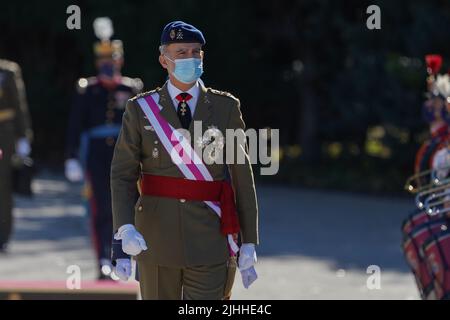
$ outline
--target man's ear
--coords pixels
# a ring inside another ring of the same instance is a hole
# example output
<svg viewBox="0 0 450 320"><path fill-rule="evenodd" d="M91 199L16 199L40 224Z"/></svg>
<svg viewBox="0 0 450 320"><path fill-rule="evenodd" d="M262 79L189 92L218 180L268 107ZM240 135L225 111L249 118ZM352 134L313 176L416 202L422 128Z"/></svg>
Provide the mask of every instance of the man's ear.
<svg viewBox="0 0 450 320"><path fill-rule="evenodd" d="M159 57L159 61L161 65L164 69L167 69L168 68L167 63L163 55L161 54Z"/></svg>

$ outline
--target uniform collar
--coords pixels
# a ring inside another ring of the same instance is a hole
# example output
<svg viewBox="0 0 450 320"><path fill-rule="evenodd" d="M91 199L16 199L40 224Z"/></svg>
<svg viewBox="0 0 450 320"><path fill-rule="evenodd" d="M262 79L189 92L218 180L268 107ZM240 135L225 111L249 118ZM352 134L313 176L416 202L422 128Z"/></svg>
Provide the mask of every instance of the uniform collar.
<svg viewBox="0 0 450 320"><path fill-rule="evenodd" d="M178 93L174 93L173 99L169 91L170 86L172 86L176 89L168 80L158 91L159 95L158 104L162 106L160 113L174 128L182 128L177 115L176 108L173 107L179 103L175 98ZM191 90L197 86L198 90L196 100L198 100L198 104L196 107L194 103L191 103L194 108L190 108L194 110L197 109L193 114L193 120L189 129L191 131L193 130L193 125L194 121L201 121L205 123L208 121L212 114L212 103L209 98L208 93L208 89L204 85L203 81L199 79L196 85L188 91L192 95ZM177 92L182 92L177 89ZM193 136L193 131L190 135ZM192 101L193 99L189 100Z"/></svg>
<svg viewBox="0 0 450 320"><path fill-rule="evenodd" d="M167 85L168 92L172 100L175 100L178 95L183 92L172 84L170 80L168 80ZM194 101L197 101L199 94L200 88L199 81L197 81L194 86L191 87L187 92L187 93L191 95Z"/></svg>

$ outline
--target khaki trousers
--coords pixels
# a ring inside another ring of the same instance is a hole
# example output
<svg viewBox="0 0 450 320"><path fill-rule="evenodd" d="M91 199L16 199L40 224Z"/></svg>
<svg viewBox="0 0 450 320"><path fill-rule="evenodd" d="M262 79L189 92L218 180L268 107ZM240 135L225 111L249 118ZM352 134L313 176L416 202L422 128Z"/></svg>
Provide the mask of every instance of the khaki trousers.
<svg viewBox="0 0 450 320"><path fill-rule="evenodd" d="M168 267L151 264L144 261L137 261L141 294L143 300L221 300L224 298L224 291L227 278L227 262L213 265L209 265L181 268Z"/></svg>

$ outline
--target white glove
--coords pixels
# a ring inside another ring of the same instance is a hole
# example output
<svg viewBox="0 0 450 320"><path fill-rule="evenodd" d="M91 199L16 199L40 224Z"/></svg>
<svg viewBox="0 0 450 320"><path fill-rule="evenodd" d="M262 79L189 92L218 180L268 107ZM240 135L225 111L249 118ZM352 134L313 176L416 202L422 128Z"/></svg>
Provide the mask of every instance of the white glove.
<svg viewBox="0 0 450 320"><path fill-rule="evenodd" d="M114 273L123 281L128 281L129 277L130 277L132 272L131 259L125 259L127 258L123 259L117 259L116 261L116 265L114 268Z"/></svg>
<svg viewBox="0 0 450 320"><path fill-rule="evenodd" d="M244 270L240 270L241 274L242 281L245 288L248 289L251 284L258 278L255 268L253 266L249 268Z"/></svg>
<svg viewBox="0 0 450 320"><path fill-rule="evenodd" d="M246 289L258 278L256 271L254 266L257 261L257 257L255 249L255 245L251 243L243 243L239 251L239 258L238 262L243 284Z"/></svg>
<svg viewBox="0 0 450 320"><path fill-rule="evenodd" d="M255 245L252 243L246 243L242 244L240 249L239 252L239 268L240 270L244 270L249 268L253 266L257 262L257 258L255 249Z"/></svg>
<svg viewBox="0 0 450 320"><path fill-rule="evenodd" d="M31 152L31 147L29 142L27 138L19 138L16 144L16 153L19 157L24 158L29 156Z"/></svg>
<svg viewBox="0 0 450 320"><path fill-rule="evenodd" d="M72 182L78 182L82 180L83 178L83 171L79 162L77 159L67 159L65 163L65 175L68 180Z"/></svg>
<svg viewBox="0 0 450 320"><path fill-rule="evenodd" d="M122 240L122 251L129 255L135 256L148 249L145 241L142 235L137 231L133 225L129 224L120 227L118 231L114 236L114 239L118 240Z"/></svg>

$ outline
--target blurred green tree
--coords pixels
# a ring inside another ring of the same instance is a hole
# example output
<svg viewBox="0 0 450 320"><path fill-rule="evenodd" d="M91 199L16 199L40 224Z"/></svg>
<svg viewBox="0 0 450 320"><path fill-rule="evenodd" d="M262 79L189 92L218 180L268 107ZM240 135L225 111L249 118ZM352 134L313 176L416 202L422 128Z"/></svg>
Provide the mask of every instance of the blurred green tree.
<svg viewBox="0 0 450 320"><path fill-rule="evenodd" d="M242 1L157 0L151 1L88 0L48 2L32 0L25 3L5 2L0 11L0 57L18 61L23 69L36 135L35 156L46 164L60 164L68 111L77 77L95 75L92 47L95 40L91 23L97 16L110 16L114 22L115 38L125 41L125 75L143 78L146 91L156 87L166 79L157 61L160 31L168 21L179 19L197 25L205 34L207 40L204 81L207 85L232 92L241 99L243 111L248 126L280 128L281 145L298 146L301 152L286 152L301 157L291 160L295 168L317 168L326 177L343 175L342 168L349 167L364 174L388 169L398 175L398 183L411 171L414 154L427 129L420 116L426 77L423 56L432 51L450 59L450 3L445 0L424 1L416 0L387 1L349 0L344 3L330 0ZM66 29L66 7L71 4L79 4L82 14L82 30ZM381 30L367 30L366 25L366 7L376 3L381 9ZM376 131L376 141L367 135Z"/></svg>

